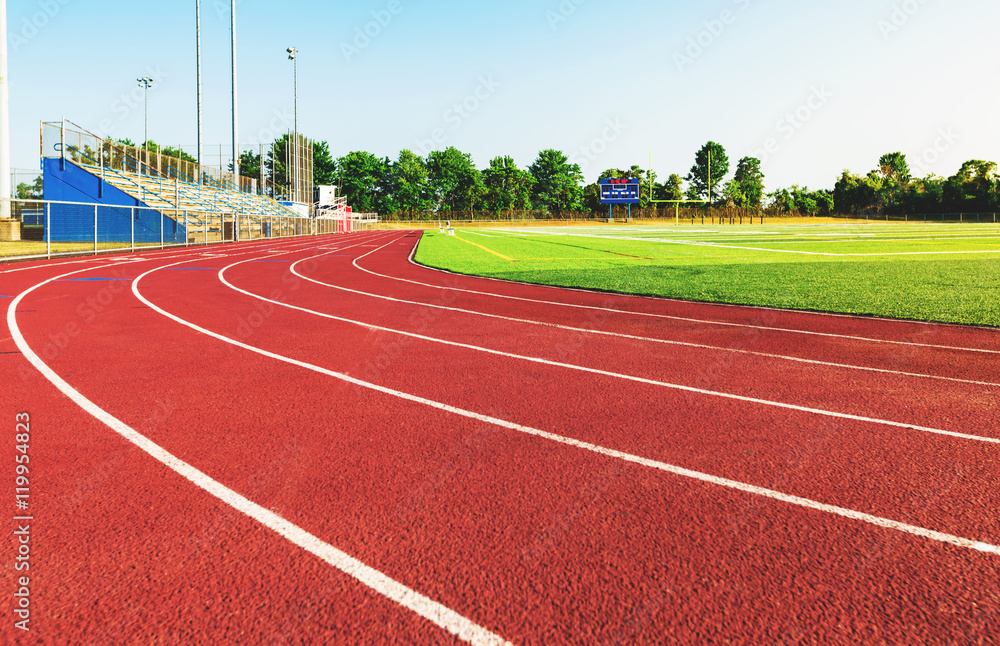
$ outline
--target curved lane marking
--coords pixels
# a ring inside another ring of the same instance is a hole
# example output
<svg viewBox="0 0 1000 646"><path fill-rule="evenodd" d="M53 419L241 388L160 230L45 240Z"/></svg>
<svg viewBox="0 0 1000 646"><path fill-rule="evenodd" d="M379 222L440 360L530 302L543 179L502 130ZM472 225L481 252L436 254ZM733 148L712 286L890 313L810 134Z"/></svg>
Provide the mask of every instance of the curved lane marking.
<svg viewBox="0 0 1000 646"><path fill-rule="evenodd" d="M706 483L760 496L808 509L826 513L950 545L993 555L1000 555L1000 546L907 524L878 516L703 473L575 439L460 408L355 378L345 374L249 345L197 325L162 309L144 297L138 289L143 278L163 268L155 268L137 277L132 286L132 291L139 300L160 314L197 332L262 356L328 376L353 385L470 419L590 452ZM999 444L1000 440L989 440Z"/></svg>
<svg viewBox="0 0 1000 646"><path fill-rule="evenodd" d="M86 412L161 463L216 498L260 523L304 550L309 552L378 593L426 619L466 642L478 646L506 646L510 643L447 607L419 593L338 549L258 504L246 498L175 456L101 408L77 391L57 374L33 352L21 333L16 320L17 305L29 294L50 283L68 276L105 267L93 267L68 273L39 283L23 292L11 303L7 313L7 323L15 342L25 357L49 382ZM137 297L156 311L163 312L140 296L137 289L138 281L148 273L182 263L174 263L150 271L136 279L132 287Z"/></svg>

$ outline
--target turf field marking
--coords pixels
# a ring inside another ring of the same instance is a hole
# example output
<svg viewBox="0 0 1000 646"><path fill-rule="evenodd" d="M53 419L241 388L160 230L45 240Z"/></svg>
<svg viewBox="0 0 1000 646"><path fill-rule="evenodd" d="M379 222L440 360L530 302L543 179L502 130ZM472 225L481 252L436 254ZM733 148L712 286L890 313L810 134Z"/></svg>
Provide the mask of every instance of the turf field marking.
<svg viewBox="0 0 1000 646"><path fill-rule="evenodd" d="M164 449L106 411L74 389L33 352L21 333L16 320L17 306L26 296L49 283L96 268L87 268L68 273L39 283L20 294L8 308L7 323L17 347L28 360L49 382L86 412L161 463L193 484L378 593L408 609L468 643L480 646L508 645L507 641L443 605L421 594L327 543L283 518L232 490ZM195 329L248 349L253 348L201 329L165 312L143 298L136 288L142 277L168 265L148 271L133 282L132 289L137 298L159 313Z"/></svg>
<svg viewBox="0 0 1000 646"><path fill-rule="evenodd" d="M501 254L486 247L456 235L455 238L461 241L474 246L488 252L505 260L513 262L517 262L514 258Z"/></svg>
<svg viewBox="0 0 1000 646"><path fill-rule="evenodd" d="M763 497L808 509L826 513L954 546L994 555L1000 555L1000 546L956 536L829 504L691 470L582 441L467 410L369 382L240 342L201 327L166 311L144 298L139 290L139 284L143 278L158 270L153 268L135 279L132 285L132 291L138 299L162 315L195 331L254 353L331 377L364 388L467 418L583 450L669 473L674 475Z"/></svg>

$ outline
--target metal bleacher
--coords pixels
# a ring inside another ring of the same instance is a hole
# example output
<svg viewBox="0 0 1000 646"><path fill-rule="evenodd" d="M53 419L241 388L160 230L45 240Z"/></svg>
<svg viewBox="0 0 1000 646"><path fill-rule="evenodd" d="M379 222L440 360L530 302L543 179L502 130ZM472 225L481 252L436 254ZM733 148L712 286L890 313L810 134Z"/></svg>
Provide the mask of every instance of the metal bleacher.
<svg viewBox="0 0 1000 646"><path fill-rule="evenodd" d="M299 214L258 191L256 180L227 173L185 160L100 138L76 126L69 127L64 123L42 123L42 143L43 157L57 157L68 161L142 203L179 222L183 217L184 227L192 233L216 231L225 219L237 219L246 231L270 231L270 225L263 224L279 218L283 222L302 219Z"/></svg>

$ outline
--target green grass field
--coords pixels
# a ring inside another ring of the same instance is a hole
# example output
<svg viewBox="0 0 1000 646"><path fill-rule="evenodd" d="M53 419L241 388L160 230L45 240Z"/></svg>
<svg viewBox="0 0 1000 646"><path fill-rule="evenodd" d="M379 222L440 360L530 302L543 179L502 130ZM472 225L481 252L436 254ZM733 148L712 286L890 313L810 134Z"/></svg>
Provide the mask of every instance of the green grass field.
<svg viewBox="0 0 1000 646"><path fill-rule="evenodd" d="M994 326L1000 326L1000 225L878 224L773 225L733 227L617 226L459 230L455 237L432 231L425 233L415 257L422 264L462 273L536 283L696 300Z"/></svg>

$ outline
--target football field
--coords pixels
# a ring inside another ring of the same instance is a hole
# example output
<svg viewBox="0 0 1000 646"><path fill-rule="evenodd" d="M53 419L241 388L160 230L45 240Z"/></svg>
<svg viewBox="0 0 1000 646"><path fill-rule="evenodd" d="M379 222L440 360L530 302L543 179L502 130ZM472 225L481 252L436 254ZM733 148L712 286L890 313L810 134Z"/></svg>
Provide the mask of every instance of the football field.
<svg viewBox="0 0 1000 646"><path fill-rule="evenodd" d="M694 300L991 326L1000 325L1000 224L872 224L720 226L609 226L459 230L454 237L436 233L426 234L416 256L418 262L451 271L535 283Z"/></svg>

